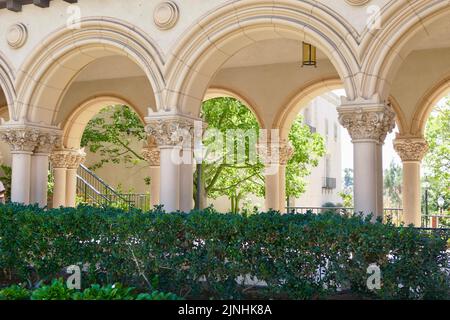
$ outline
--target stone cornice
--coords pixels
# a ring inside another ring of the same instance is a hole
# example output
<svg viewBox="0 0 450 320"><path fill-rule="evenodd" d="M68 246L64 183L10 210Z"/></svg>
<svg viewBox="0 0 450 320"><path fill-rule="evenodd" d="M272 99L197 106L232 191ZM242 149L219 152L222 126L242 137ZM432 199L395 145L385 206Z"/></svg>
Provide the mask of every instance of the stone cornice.
<svg viewBox="0 0 450 320"><path fill-rule="evenodd" d="M424 138L418 137L404 137L398 136L396 140L394 140L394 147L399 155L403 162L421 162L428 151L429 150L429 146L427 142Z"/></svg>

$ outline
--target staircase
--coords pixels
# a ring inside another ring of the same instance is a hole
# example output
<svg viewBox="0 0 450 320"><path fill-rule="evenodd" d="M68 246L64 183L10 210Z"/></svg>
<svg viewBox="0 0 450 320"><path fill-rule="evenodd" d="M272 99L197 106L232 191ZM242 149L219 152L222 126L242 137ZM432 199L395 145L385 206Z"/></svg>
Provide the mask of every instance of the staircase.
<svg viewBox="0 0 450 320"><path fill-rule="evenodd" d="M86 204L104 207L115 207L127 210L134 208L142 209L143 211L147 211L151 209L150 200L150 195L146 194L121 194L116 191L93 172L83 165L81 165L77 171L77 192L78 200Z"/></svg>

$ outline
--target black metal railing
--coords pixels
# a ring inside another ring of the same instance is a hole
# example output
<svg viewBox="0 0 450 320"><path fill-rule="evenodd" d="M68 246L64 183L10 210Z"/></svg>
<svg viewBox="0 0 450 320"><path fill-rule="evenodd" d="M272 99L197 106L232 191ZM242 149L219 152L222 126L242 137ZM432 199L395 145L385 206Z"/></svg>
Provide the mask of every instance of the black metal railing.
<svg viewBox="0 0 450 320"><path fill-rule="evenodd" d="M83 165L81 165L77 171L77 195L80 202L92 205L107 207L116 207L128 210L132 208L138 208L146 211L150 209L150 195L146 194L122 194L118 192L110 186L93 172Z"/></svg>

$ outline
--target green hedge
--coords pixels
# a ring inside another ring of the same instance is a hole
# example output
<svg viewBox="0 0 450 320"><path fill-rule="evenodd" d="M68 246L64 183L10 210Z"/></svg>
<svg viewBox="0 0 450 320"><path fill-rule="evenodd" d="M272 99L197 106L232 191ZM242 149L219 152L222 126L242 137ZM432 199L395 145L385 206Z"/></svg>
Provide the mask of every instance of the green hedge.
<svg viewBox="0 0 450 320"><path fill-rule="evenodd" d="M119 282L123 285L175 293L186 298L238 299L251 297L300 299L325 297L336 294L339 289L349 289L356 294L373 298L394 299L432 299L449 297L449 279L442 267L448 265L446 250L447 236L428 235L411 228L398 228L380 223L372 223L358 216L346 217L332 214L314 215L282 215L272 212L246 217L234 214L220 214L208 209L202 212L166 214L158 210L148 213L86 207L60 209L44 211L32 206L7 205L0 207L0 271L8 279L31 284L58 278L63 268L78 264L84 271L82 279L84 288L96 283L104 285ZM382 290L371 291L366 287L368 265L376 263L382 270ZM268 285L256 289L234 281L243 276L252 276ZM318 269L323 271L323 277L318 277Z"/></svg>
<svg viewBox="0 0 450 320"><path fill-rule="evenodd" d="M42 285L35 289L31 290L19 285L14 285L0 290L0 300L180 300L180 298L171 293L165 293L157 291L153 291L149 293L141 293L134 288L126 288L119 284L103 286L95 284L83 290L69 289L63 279L54 280L48 285Z"/></svg>

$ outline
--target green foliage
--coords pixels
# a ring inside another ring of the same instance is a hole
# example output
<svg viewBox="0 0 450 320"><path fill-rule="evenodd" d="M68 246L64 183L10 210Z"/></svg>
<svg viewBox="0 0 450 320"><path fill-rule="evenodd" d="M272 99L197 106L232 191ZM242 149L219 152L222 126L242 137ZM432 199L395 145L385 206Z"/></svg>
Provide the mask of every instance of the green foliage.
<svg viewBox="0 0 450 320"><path fill-rule="evenodd" d="M215 161L202 164L202 185L200 190L204 198L209 197L215 199L221 196L227 196L231 202L231 211L236 213L242 209L241 202L250 194L264 196L265 191L263 170L264 166L258 159L252 162L249 156L251 151L256 154L255 146L257 141L250 142L245 136L235 138L237 142L245 143L245 163L222 161L232 156L236 159L237 148L233 148L232 153L225 145L223 150L217 150L214 144L218 142L212 137L206 137L203 143L211 150L220 152L220 156ZM294 154L287 167L286 174L286 196L299 197L305 190L305 177L311 173L311 168L317 166L319 159L326 153L323 138L318 134L313 134L303 122L303 118L299 116L294 122L289 135L289 139L294 148ZM229 130L249 131L254 132L254 136L259 137L259 125L256 118L249 108L234 98L216 98L204 102L202 108L202 117L208 124L208 129L216 129L226 137ZM205 207L206 201L202 206Z"/></svg>
<svg viewBox="0 0 450 320"><path fill-rule="evenodd" d="M311 173L311 169L318 166L319 161L325 154L325 143L323 137L317 133L311 133L310 128L304 124L303 116L298 116L292 126L289 135L289 140L295 150L293 156L289 161L286 170L286 196L291 197L298 198L305 192L306 184L305 177L308 177Z"/></svg>
<svg viewBox="0 0 450 320"><path fill-rule="evenodd" d="M170 293L166 293L155 290L150 293L140 293L131 287L129 288L124 287L120 284L101 286L97 284L94 284L82 291L68 289L63 279L56 280L53 280L50 285L43 285L31 291L21 286L15 285L0 290L0 300L86 300L171 300L181 300L177 295Z"/></svg>
<svg viewBox="0 0 450 320"><path fill-rule="evenodd" d="M98 154L101 158L99 162L93 165L92 169L97 169L108 163L119 164L121 163L135 165L144 160L139 151L133 149L133 142L137 141L144 142L148 140L145 132L143 123L139 117L130 107L122 105L115 105L109 106L101 110L97 116L90 120L83 133L81 144L82 147L86 147L92 152Z"/></svg>
<svg viewBox="0 0 450 320"><path fill-rule="evenodd" d="M57 280L53 280L50 285L45 285L41 286L32 292L31 296L31 300L70 300L74 291L73 289L68 289L64 282L61 278Z"/></svg>
<svg viewBox="0 0 450 320"><path fill-rule="evenodd" d="M154 291L172 292L182 297L195 298L236 299L247 297L248 288L235 280L246 276L267 283L258 291L261 298L284 297L294 299L318 298L336 294L338 288L347 288L358 294L373 298L398 299L420 299L449 298L449 280L443 269L448 263L446 251L447 234L426 234L415 229L371 222L358 216L345 217L334 214L281 215L273 212L255 215L219 214L210 209L199 212L166 214L158 208L148 213L88 207L66 208L45 211L38 208L10 204L0 206L0 272L26 283L47 282L56 277L66 266L79 265L84 270L82 276L83 288L94 284L105 285L116 283L138 288L143 292ZM63 285L55 283L48 287L42 287L38 293L33 293L34 298L55 299L71 295ZM382 270L382 290L370 291L366 286L368 265L376 263ZM91 287L89 296L114 296L111 286L105 289ZM318 277L318 270L322 270L322 277ZM151 298L145 295L141 299Z"/></svg>
<svg viewBox="0 0 450 320"><path fill-rule="evenodd" d="M403 180L402 166L392 161L389 168L384 171L384 193L386 205L390 208L402 208L402 196L401 198L402 190L402 178Z"/></svg>
<svg viewBox="0 0 450 320"><path fill-rule="evenodd" d="M6 192L6 196L7 198L9 197L11 193L12 169L10 166L4 165L0 165L0 167L1 173L0 178L5 188Z"/></svg>
<svg viewBox="0 0 450 320"><path fill-rule="evenodd" d="M142 293L137 296L136 300L180 300L180 297L172 293L167 293L156 291L155 291L151 293Z"/></svg>
<svg viewBox="0 0 450 320"><path fill-rule="evenodd" d="M247 195L252 193L260 196L264 196L264 178L262 174L263 164L256 159L251 159L250 154L256 155L254 148L259 134L259 125L257 119L248 108L235 98L213 98L203 103L201 116L208 124L208 129L221 133L224 138L224 143L220 144L213 135L206 136L203 142L209 153L205 155L207 160L202 163L202 186L195 188L195 194L199 189L204 198L201 207L206 207L206 197L215 199L221 196L227 196L231 202L231 212L239 212L241 202ZM234 136L235 141L228 141L227 132L248 132L256 138L252 143L244 134ZM237 144L245 145L245 153L241 164L238 160ZM231 148L232 143L236 144ZM212 155L216 156L212 160Z"/></svg>
<svg viewBox="0 0 450 320"><path fill-rule="evenodd" d="M15 285L14 285L7 288L0 290L0 300L29 300L30 298L30 291L25 288L21 286Z"/></svg>
<svg viewBox="0 0 450 320"><path fill-rule="evenodd" d="M134 293L133 295L134 288L124 288L122 285L118 284L103 286L97 285L99 284L95 284L90 287L86 289L82 292L77 292L72 295L72 300L134 300L135 298Z"/></svg>
<svg viewBox="0 0 450 320"><path fill-rule="evenodd" d="M441 106L435 107L427 123L425 134L426 139L429 144L430 148L423 162L424 172L430 185L429 192L429 201L430 211L437 213L439 210L437 203L438 198L441 196L445 199L444 211L450 208L450 148L450 98L447 98L446 103Z"/></svg>

